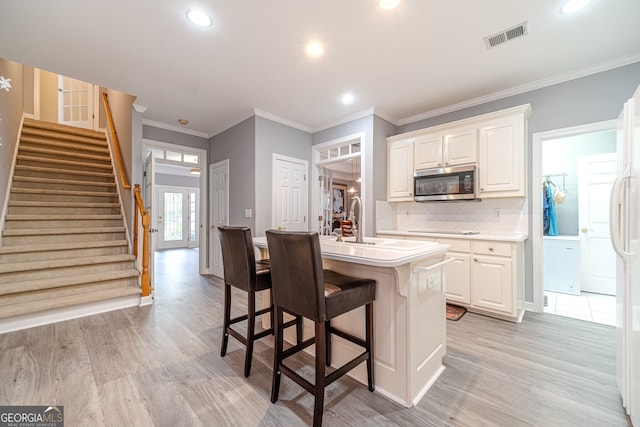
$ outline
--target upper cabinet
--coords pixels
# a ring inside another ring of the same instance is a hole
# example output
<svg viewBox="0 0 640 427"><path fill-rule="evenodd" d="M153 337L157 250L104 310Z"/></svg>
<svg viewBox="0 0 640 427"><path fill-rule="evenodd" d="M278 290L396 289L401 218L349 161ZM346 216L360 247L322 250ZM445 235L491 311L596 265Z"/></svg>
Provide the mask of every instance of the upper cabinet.
<svg viewBox="0 0 640 427"><path fill-rule="evenodd" d="M388 159L387 182L387 197L389 201L413 201L413 149L414 146L412 138L407 140L400 140L388 142L387 161Z"/></svg>
<svg viewBox="0 0 640 427"><path fill-rule="evenodd" d="M478 197L483 198L512 197L525 197L526 180L525 119L524 114L518 114L486 122L479 130L479 141L478 180Z"/></svg>
<svg viewBox="0 0 640 427"><path fill-rule="evenodd" d="M413 173L417 170L472 164L477 165L476 190L478 198L526 197L526 121L531 112L530 105L525 105L394 136L388 138L388 168L387 191L388 201L413 201Z"/></svg>
<svg viewBox="0 0 640 427"><path fill-rule="evenodd" d="M477 163L477 129L473 127L469 128L452 129L446 133L436 133L414 138L414 170L435 168Z"/></svg>

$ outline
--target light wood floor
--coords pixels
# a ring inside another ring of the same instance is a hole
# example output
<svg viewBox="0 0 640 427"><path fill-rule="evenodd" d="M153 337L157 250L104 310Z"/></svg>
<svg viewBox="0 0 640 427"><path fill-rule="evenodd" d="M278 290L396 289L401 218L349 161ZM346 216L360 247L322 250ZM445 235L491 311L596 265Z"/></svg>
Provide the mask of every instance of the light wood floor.
<svg viewBox="0 0 640 427"><path fill-rule="evenodd" d="M174 250L157 253L156 264L156 300L153 306L123 310L7 334L0 335L0 405L64 405L67 426L299 426L310 424L314 399L289 379L283 377L279 402L271 404L271 336L257 343L251 375L247 380L242 375L244 349L231 337L227 357L219 357L222 290L220 283L197 275L197 250ZM523 324L515 324L467 313L459 322L447 321L448 352L445 358L446 370L416 408L405 409L346 377L338 381L326 390L324 426L629 426L618 396L615 377L615 328L547 314L526 313ZM309 359L298 360L304 372L312 373Z"/></svg>

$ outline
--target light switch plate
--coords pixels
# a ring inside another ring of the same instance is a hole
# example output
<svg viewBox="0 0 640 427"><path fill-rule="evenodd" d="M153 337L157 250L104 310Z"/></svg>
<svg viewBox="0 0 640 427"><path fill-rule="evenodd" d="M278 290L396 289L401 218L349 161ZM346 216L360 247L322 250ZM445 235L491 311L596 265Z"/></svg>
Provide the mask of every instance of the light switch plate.
<svg viewBox="0 0 640 427"><path fill-rule="evenodd" d="M251 218L252 216L252 209L245 209L245 215L244 213L245 218Z"/></svg>

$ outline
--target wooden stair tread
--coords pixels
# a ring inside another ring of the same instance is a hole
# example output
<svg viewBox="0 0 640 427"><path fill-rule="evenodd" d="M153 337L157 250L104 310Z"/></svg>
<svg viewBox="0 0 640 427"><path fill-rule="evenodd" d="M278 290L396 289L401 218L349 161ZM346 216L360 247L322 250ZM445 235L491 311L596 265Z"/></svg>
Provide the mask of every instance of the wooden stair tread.
<svg viewBox="0 0 640 427"><path fill-rule="evenodd" d="M12 187L11 192L14 193L40 194L55 195L66 195L89 196L101 196L99 197L109 196L114 197L118 194L114 192L100 191L99 192L93 191L69 190L42 189L25 188L17 187Z"/></svg>
<svg viewBox="0 0 640 427"><path fill-rule="evenodd" d="M37 201L9 201L8 206L13 207L68 207L91 208L114 208L121 207L119 203L91 202L73 202L63 201L59 202Z"/></svg>
<svg viewBox="0 0 640 427"><path fill-rule="evenodd" d="M28 182L46 184L55 184L78 185L86 186L105 187L110 187L115 188L116 185L115 182L100 182L86 181L74 180L58 179L35 177L25 176L14 176L14 182Z"/></svg>
<svg viewBox="0 0 640 427"><path fill-rule="evenodd" d="M78 228L65 228L43 229L15 229L3 230L3 236L23 236L46 235L76 234L114 233L120 233L125 231L125 226L121 227L100 227Z"/></svg>
<svg viewBox="0 0 640 427"><path fill-rule="evenodd" d="M101 169L108 170L112 170L112 164L103 164L86 162L82 162L64 159L60 159L43 157L37 157L18 153L17 160L28 161L43 163L48 163L64 165L80 167L96 168Z"/></svg>
<svg viewBox="0 0 640 427"><path fill-rule="evenodd" d="M97 145L90 142L88 144L81 140L67 142L69 141L66 137L62 139L63 138L49 137L27 136L23 135L21 138L21 143L35 144L48 146L54 148L77 150L81 150L86 153L93 153L108 154L109 152L108 147L104 144Z"/></svg>
<svg viewBox="0 0 640 427"><path fill-rule="evenodd" d="M134 255L124 254L117 255L109 255L86 257L81 257L36 261L0 264L0 274L3 273L40 270L54 268L70 267L92 265L114 263L123 262L127 262L135 260Z"/></svg>
<svg viewBox="0 0 640 427"><path fill-rule="evenodd" d="M84 171L69 169L60 169L56 168L44 167L25 165L16 165L15 168L16 171L22 171L41 172L53 174L59 174L76 175L83 176L109 178L113 178L113 173L104 172Z"/></svg>
<svg viewBox="0 0 640 427"><path fill-rule="evenodd" d="M134 296L140 294L140 288L136 286L131 286L88 292L83 292L78 294L59 297L55 297L54 291L51 298L36 301L17 304L5 305L0 312L0 318L5 318L24 314L33 313L59 308L83 304L91 302L102 301L127 296Z"/></svg>
<svg viewBox="0 0 640 427"><path fill-rule="evenodd" d="M43 129L60 133L68 133L74 135L80 135L92 137L98 139L107 139L104 131L82 128L58 123L39 120L29 118L25 118L23 128L30 128Z"/></svg>
<svg viewBox="0 0 640 427"><path fill-rule="evenodd" d="M119 214L89 214L85 215L81 214L70 214L66 215L46 214L41 215L35 214L19 215L9 214L4 218L8 221L36 221L59 220L116 220L124 218Z"/></svg>
<svg viewBox="0 0 640 427"><path fill-rule="evenodd" d="M93 283L98 283L122 279L134 278L139 276L139 271L134 269L127 269L108 272L86 274L67 277L56 277L45 279L41 279L18 282L7 284L0 284L0 296L18 293L74 286Z"/></svg>
<svg viewBox="0 0 640 427"><path fill-rule="evenodd" d="M102 161L110 161L110 155L97 155L89 154L74 152L68 152L46 148L28 147L21 146L19 149L19 152L27 152L44 154L49 155L71 155L78 158L82 159L86 159Z"/></svg>
<svg viewBox="0 0 640 427"><path fill-rule="evenodd" d="M65 243L43 244L26 245L4 246L0 247L0 254L26 253L33 252L55 251L79 249L88 249L112 247L128 246L128 242L125 240L106 240L104 241L74 242Z"/></svg>

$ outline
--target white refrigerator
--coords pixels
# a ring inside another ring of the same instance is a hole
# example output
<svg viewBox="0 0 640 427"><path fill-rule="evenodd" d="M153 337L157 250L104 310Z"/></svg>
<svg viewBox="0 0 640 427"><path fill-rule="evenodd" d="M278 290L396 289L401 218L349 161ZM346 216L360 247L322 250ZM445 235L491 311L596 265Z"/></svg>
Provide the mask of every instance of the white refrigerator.
<svg viewBox="0 0 640 427"><path fill-rule="evenodd" d="M623 404L634 426L640 427L640 87L626 104L619 119L618 132L618 175L612 187L610 205L610 228L612 245L617 255L616 271L617 283L617 317L616 321L617 345L617 372L618 386L622 396Z"/></svg>

